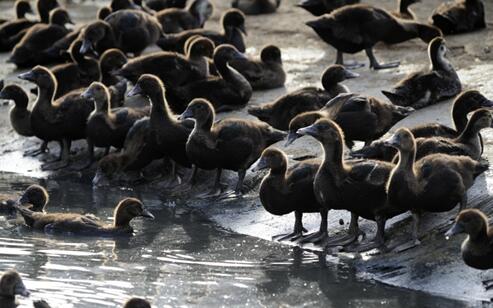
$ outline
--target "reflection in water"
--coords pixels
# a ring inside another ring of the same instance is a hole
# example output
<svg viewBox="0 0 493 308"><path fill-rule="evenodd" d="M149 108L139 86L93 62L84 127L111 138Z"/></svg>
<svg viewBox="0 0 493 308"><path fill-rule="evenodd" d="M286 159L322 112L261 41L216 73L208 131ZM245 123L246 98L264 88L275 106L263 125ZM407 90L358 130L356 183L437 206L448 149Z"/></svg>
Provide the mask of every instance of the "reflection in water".
<svg viewBox="0 0 493 308"><path fill-rule="evenodd" d="M153 221L137 219L132 223L137 234L130 238L105 239L94 237L75 237L34 233L14 220L0 219L0 272L15 267L21 274L32 295L30 299L21 299L22 306L31 307L31 299L44 299L54 307L119 307L128 297L135 296L147 298L157 307L170 306L258 306L288 306L375 307L383 304L392 307L424 306L429 305L450 307L457 303L416 292L398 290L373 283L359 281L349 266L343 264L335 265L326 262L326 256L258 239L230 233L217 228L198 212L179 206L164 203L151 192L126 190L94 191L87 186L69 182L45 183L49 188L51 197L47 210L53 212L70 211L95 214L109 223L115 203L125 196L139 197L157 218ZM21 191L32 182L28 179L12 178L4 174L0 176L0 192Z"/></svg>

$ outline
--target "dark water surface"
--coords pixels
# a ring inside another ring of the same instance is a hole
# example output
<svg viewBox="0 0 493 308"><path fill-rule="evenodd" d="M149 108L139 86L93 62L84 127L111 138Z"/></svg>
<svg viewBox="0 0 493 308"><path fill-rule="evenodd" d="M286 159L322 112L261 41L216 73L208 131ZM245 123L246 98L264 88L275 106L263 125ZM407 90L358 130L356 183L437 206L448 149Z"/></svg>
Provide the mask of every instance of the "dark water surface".
<svg viewBox="0 0 493 308"><path fill-rule="evenodd" d="M331 307L460 307L465 304L417 292L402 290L366 281L358 280L350 266L343 264L335 265L314 253L276 243L227 232L216 227L200 213L157 199L156 192L124 190L100 191L92 190L88 184L79 184L69 181L44 181L40 183L49 187L51 198L48 210L52 212L62 212L69 211L94 214L110 223L114 204L123 197L132 196L140 197L157 218L153 221L137 219L132 222L137 234L131 238L109 239L90 237L56 236L35 233L8 217L0 217L0 272L15 267L21 274L32 294L30 299L21 299L22 307L31 307L31 299L45 298L54 307L117 307L130 296L146 297L157 307L197 306L310 307L316 306ZM0 174L0 193L21 191L34 180L8 174Z"/></svg>

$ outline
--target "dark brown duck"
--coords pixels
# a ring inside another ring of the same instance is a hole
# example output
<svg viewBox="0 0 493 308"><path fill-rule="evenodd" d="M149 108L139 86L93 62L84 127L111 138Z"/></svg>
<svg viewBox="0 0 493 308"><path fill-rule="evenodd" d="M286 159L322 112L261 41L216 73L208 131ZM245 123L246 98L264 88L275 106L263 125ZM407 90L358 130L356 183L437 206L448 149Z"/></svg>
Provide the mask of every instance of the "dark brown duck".
<svg viewBox="0 0 493 308"><path fill-rule="evenodd" d="M179 33L188 30L202 28L207 20L209 19L213 12L213 7L208 0L195 0L185 9L175 8L171 8L159 11L155 16L160 23L164 32L165 33Z"/></svg>
<svg viewBox="0 0 493 308"><path fill-rule="evenodd" d="M457 0L440 4L440 6L435 9L430 19L430 23L441 29L444 34L450 34L470 32L475 30L482 29L486 27L485 13L483 1L479 0Z"/></svg>
<svg viewBox="0 0 493 308"><path fill-rule="evenodd" d="M29 1L25 0L17 0L14 6L16 14L16 19L6 21L0 25L0 51L10 51L18 41L13 40L12 37L15 36L37 23L36 21L32 21L26 18L25 15L33 12Z"/></svg>
<svg viewBox="0 0 493 308"><path fill-rule="evenodd" d="M233 8L237 8L247 15L251 15L270 14L276 12L281 3L281 0L233 0L231 4Z"/></svg>

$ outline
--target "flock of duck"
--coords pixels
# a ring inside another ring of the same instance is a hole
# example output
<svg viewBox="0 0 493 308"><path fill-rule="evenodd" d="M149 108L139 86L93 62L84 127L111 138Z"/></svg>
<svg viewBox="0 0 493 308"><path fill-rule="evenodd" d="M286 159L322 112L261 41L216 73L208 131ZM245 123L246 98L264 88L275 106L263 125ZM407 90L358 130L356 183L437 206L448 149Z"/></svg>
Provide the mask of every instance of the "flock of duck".
<svg viewBox="0 0 493 308"><path fill-rule="evenodd" d="M466 232L469 236L461 247L466 265L480 269L493 268L493 248L487 218L477 209L467 209L467 192L477 177L489 168L482 160L483 146L480 131L492 126L492 102L477 91L462 91L461 81L449 59L444 35L474 31L486 27L482 0L459 0L441 5L435 9L428 23L417 22L410 8L417 0L400 0L396 12L348 0L303 0L298 6L319 17L305 24L338 53L335 64L328 67L321 76L322 87L305 87L279 97L275 101L257 106L247 106L254 90L282 87L286 80L280 49L272 44L263 48L257 60L245 56L246 15L275 13L281 0L235 0L221 18L222 32L203 29L214 9L208 0L181 1L177 0L115 0L98 11L95 20L76 28L66 28L72 22L68 12L54 0L36 0L39 20L25 18L32 10L28 0L18 0L15 4L16 18L0 23L0 50L11 52L8 62L29 70L17 77L37 86L29 90L38 97L29 111L29 95L17 84L1 85L0 99L14 101L9 117L13 128L21 136L38 138L42 142L39 149L28 151L24 155L36 156L48 152L48 143L57 142L60 146L59 159L42 165L46 171L69 167L72 141L87 140L87 162L80 169L90 167L96 160L95 148L104 148L104 155L98 162L93 184L99 185L124 172L139 171L159 158L171 162L170 173L177 187L196 184L198 170L216 170L216 176L210 192L200 196L206 198L222 198L226 195L221 180L222 170L232 170L238 173L237 185L228 197L240 197L247 171L269 170L260 184L259 197L265 209L273 215L296 214L293 233L276 236L278 240L316 243L321 245L350 247L363 234L358 225L359 217L377 223L375 241L357 246L356 250L385 249L385 221L410 211L413 218L412 245L419 244L419 219L426 212L449 212L459 205L460 213L447 235ZM20 213L26 225L41 232L101 236L132 235L130 221L136 217L154 218L138 199L124 198L115 208L113 225L105 225L93 215L47 212L48 193L42 186L31 185L19 199L3 200L1 211ZM399 67L399 62L380 63L372 52L376 43L395 44L419 37L427 45L430 68L410 74L391 89L382 91L389 101L351 92L342 82L360 76L350 68L362 67L360 63L345 63L342 55L365 51L373 70ZM381 139L391 127L414 111L449 98L455 98L452 108L453 127L432 123L397 130L390 138ZM302 159L291 164L283 150L270 146L284 139L287 147L305 134L315 139L323 146L323 157ZM346 210L352 214L347 235L329 238L327 228L329 210ZM5 298L29 294L16 271L8 271L0 279L0 295ZM303 213L321 213L320 230L307 235L302 222ZM248 112L259 120L231 118L215 121L217 113L247 108ZM179 168L192 168L190 179L182 181ZM157 45L163 51L141 54L145 49ZM136 298L124 307L143 307ZM365 142L363 148L353 149L355 141ZM48 307L47 303L39 302L37 307Z"/></svg>

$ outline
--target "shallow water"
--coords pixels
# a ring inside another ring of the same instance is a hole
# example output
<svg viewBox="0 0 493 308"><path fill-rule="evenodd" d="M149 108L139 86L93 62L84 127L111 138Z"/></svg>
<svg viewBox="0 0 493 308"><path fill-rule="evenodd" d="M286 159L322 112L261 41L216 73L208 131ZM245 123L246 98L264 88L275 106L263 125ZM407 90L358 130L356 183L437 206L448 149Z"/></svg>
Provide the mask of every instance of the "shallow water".
<svg viewBox="0 0 493 308"><path fill-rule="evenodd" d="M156 217L155 221L136 219L133 223L136 233L133 237L116 239L91 237L57 236L35 233L20 224L12 217L1 217L0 222L0 272L15 267L21 274L32 294L31 298L21 300L22 306L29 307L32 299L45 299L54 307L117 307L130 296L146 297L157 307L176 306L278 306L375 307L383 305L391 307L427 306L442 307L460 306L464 304L417 292L397 289L366 281L358 280L350 266L344 264L334 265L321 256L314 253L272 242L230 233L216 227L199 212L174 203L166 203L156 198L153 192L125 190L99 191L90 189L88 185L65 181L40 181L49 188L51 198L48 210L53 213L69 211L95 214L110 223L114 204L123 197L134 196L141 198ZM34 180L3 173L0 177L0 193L21 191Z"/></svg>

